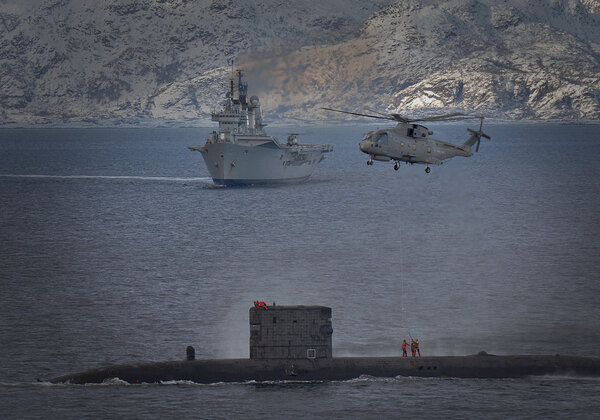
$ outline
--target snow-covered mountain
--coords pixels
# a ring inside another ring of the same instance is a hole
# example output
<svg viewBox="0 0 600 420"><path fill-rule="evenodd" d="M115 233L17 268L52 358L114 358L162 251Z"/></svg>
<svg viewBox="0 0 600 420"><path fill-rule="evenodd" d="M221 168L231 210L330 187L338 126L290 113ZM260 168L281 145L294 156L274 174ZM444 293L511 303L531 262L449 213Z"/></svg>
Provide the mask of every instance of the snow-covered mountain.
<svg viewBox="0 0 600 420"><path fill-rule="evenodd" d="M0 1L0 123L65 123L74 122L147 123L173 121L179 124L200 124L208 122L210 109L220 101L229 72L228 60L235 58L246 71L251 94L260 94L267 119L305 120L334 118L319 109L322 105L356 110L367 108L405 113L424 113L450 109L473 110L490 116L511 118L600 119L600 0L428 0L376 1L360 7L355 0L292 1L260 0L29 0L25 2Z"/></svg>
<svg viewBox="0 0 600 420"><path fill-rule="evenodd" d="M290 48L318 42L323 38L335 43L355 33L366 18L386 2L375 2L371 5L356 7L353 0L330 0L317 3L310 0L281 1L273 0L103 0L45 0L25 5L15 5L9 0L0 6L0 119L4 122L11 121L30 122L112 119L134 120L156 118L196 119L200 113L206 114L220 90L228 60L245 51L275 48Z"/></svg>
<svg viewBox="0 0 600 420"><path fill-rule="evenodd" d="M358 37L331 45L305 47L284 57L274 57L269 60L254 59L245 65L253 77L269 81L269 98L265 103L273 108L279 104L282 115L289 118L315 118L315 108L326 104L332 107L359 110L372 109L405 114L423 114L454 110L476 111L485 115L505 118L552 119L600 119L600 0L451 0L442 2L429 0L406 0L396 2L368 19Z"/></svg>

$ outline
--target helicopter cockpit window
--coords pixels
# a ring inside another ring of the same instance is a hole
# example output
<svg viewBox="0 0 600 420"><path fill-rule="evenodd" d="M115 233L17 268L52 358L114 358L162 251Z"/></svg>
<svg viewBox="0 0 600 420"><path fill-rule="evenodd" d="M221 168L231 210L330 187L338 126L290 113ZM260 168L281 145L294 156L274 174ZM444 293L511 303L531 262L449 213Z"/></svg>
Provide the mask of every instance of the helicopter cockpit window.
<svg viewBox="0 0 600 420"><path fill-rule="evenodd" d="M381 144L387 144L388 138L388 137L387 133L382 133L380 134L375 136L375 142Z"/></svg>

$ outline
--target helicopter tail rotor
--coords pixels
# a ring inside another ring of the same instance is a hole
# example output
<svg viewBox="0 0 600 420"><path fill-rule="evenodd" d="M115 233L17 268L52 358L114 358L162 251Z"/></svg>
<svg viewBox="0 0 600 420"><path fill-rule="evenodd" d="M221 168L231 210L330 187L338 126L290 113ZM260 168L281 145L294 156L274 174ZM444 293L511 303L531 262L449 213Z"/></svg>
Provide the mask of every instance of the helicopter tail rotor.
<svg viewBox="0 0 600 420"><path fill-rule="evenodd" d="M484 117L482 116L477 118L481 119L480 120L480 126L478 131L473 130L468 128L466 129L471 133L471 137L465 142L465 146L471 147L470 146L476 143L475 153L476 152L478 152L481 138L483 137L488 139L491 140L491 137L483 132L482 130L482 126Z"/></svg>

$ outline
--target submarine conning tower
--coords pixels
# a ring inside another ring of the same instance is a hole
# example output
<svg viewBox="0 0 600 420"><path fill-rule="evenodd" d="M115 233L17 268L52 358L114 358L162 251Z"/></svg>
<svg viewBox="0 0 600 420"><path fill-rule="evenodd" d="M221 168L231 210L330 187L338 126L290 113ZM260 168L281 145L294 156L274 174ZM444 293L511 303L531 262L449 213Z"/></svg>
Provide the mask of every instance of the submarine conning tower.
<svg viewBox="0 0 600 420"><path fill-rule="evenodd" d="M274 304L270 306L252 307L249 311L250 335L250 359L332 359L332 308L321 306L282 306Z"/></svg>

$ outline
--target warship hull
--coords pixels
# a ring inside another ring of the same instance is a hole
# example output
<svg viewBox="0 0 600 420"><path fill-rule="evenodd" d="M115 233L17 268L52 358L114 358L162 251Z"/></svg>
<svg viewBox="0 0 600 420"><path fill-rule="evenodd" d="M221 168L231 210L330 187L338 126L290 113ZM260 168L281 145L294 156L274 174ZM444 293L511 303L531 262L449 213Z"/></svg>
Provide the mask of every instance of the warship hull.
<svg viewBox="0 0 600 420"><path fill-rule="evenodd" d="M260 145L248 145L233 143L223 143L207 144L203 146L193 146L189 149L200 151L214 184L231 186L240 185L275 184L295 183L304 181L311 176L317 164L325 158L324 154L330 149L318 146L308 146L282 147L271 140Z"/></svg>
<svg viewBox="0 0 600 420"><path fill-rule="evenodd" d="M320 359L289 359L285 360L235 359L175 361L110 366L51 379L51 383L72 383L76 384L99 383L115 378L131 383L157 383L169 381L189 381L200 383L263 381L318 381L347 380L366 375L376 377L445 377L468 378L518 378L531 376L550 375L600 377L600 358L590 357L535 355L513 355L509 356L481 355L468 356L392 357L351 357Z"/></svg>

